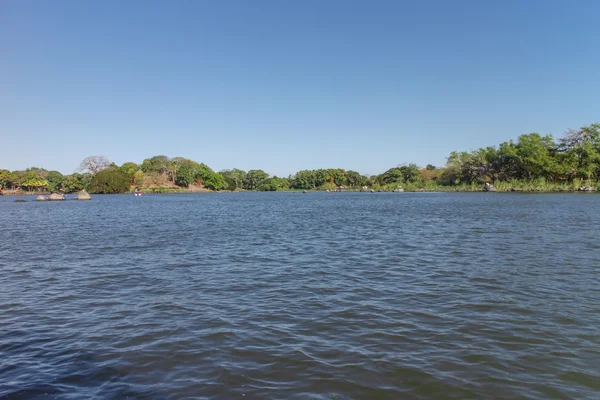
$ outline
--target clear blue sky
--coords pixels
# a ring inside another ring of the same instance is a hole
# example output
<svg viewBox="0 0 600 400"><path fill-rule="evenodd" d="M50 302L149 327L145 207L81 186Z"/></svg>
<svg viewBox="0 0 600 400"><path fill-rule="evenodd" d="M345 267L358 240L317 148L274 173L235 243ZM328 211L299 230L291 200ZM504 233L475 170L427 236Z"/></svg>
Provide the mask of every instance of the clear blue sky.
<svg viewBox="0 0 600 400"><path fill-rule="evenodd" d="M404 162L443 164L449 152L494 145L529 132L561 134L564 130L600 121L600 1L458 1L355 1L349 0L245 1L62 1L1 0L0 9L0 168L19 169L36 165L70 174L87 155L103 155L119 164L160 154L192 158L219 170L227 168L260 169L284 177L300 169L340 167L374 175Z"/></svg>

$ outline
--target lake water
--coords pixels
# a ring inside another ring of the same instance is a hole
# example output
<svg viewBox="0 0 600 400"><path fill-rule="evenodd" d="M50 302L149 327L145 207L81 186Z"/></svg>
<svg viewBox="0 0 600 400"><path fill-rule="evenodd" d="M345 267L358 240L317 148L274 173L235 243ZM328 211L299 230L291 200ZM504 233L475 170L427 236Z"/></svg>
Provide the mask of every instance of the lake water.
<svg viewBox="0 0 600 400"><path fill-rule="evenodd" d="M92 201L38 202L14 203L14 197L0 197L0 396L9 399L72 399L95 398L177 399L186 398L243 399L285 398L308 399L492 399L600 399L600 194L414 193L225 193L192 195L94 196Z"/></svg>

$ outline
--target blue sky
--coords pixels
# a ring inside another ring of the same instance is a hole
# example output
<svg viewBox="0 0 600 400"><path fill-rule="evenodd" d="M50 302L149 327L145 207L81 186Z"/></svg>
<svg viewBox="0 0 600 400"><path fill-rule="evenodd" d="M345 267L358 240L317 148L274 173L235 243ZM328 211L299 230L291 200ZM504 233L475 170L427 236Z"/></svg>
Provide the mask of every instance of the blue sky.
<svg viewBox="0 0 600 400"><path fill-rule="evenodd" d="M71 174L87 155L103 155L119 164L128 161L139 162L154 155L182 156L206 163L217 171L226 168L261 169L281 177L302 169L342 167L373 175L404 162L443 164L449 152L494 145L529 132L561 134L564 130L600 121L600 23L600 1L336 1L332 0L272 1L63 1L0 1L0 168L17 169L39 166Z"/></svg>

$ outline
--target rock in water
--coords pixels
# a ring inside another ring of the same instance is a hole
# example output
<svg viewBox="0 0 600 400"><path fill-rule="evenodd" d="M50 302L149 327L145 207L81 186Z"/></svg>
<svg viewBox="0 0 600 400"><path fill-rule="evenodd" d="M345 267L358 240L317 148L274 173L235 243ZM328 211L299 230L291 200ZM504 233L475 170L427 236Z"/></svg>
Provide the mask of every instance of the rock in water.
<svg viewBox="0 0 600 400"><path fill-rule="evenodd" d="M77 199L80 200L91 200L91 197L88 192L84 189L78 193Z"/></svg>
<svg viewBox="0 0 600 400"><path fill-rule="evenodd" d="M402 186L398 186L395 190L394 188L394 192L404 192L404 190Z"/></svg>
<svg viewBox="0 0 600 400"><path fill-rule="evenodd" d="M45 196L41 195L39 195L36 199L36 201L46 201L48 200Z"/></svg>
<svg viewBox="0 0 600 400"><path fill-rule="evenodd" d="M64 200L64 197L61 195L57 193L52 193L47 199L47 200L54 201L60 201Z"/></svg>
<svg viewBox="0 0 600 400"><path fill-rule="evenodd" d="M496 188L492 185L491 184L486 182L484 185L483 190L483 191L488 192L495 192L496 190Z"/></svg>
<svg viewBox="0 0 600 400"><path fill-rule="evenodd" d="M27 202L26 200L22 199L18 199L13 202L22 203Z"/></svg>

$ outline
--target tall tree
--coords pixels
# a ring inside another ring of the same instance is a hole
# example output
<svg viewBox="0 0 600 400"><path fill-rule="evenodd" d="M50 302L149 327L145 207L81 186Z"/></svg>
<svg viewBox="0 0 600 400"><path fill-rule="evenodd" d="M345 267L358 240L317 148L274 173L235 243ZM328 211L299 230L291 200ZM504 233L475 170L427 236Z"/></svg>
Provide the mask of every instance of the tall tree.
<svg viewBox="0 0 600 400"><path fill-rule="evenodd" d="M175 184L177 172L179 170L180 166L180 164L175 161L172 161L172 160L168 162L168 172L170 176L173 183L174 184Z"/></svg>
<svg viewBox="0 0 600 400"><path fill-rule="evenodd" d="M3 169L4 170L0 170L0 190L1 190L8 187L12 182L12 177L10 171Z"/></svg>
<svg viewBox="0 0 600 400"><path fill-rule="evenodd" d="M102 170L108 168L111 164L107 157L101 156L89 156L84 159L80 164L79 171L82 172L89 172L92 174L96 174Z"/></svg>
<svg viewBox="0 0 600 400"><path fill-rule="evenodd" d="M234 169L230 170L225 170L219 172L226 180L228 185L228 190L233 190L242 189L247 175L245 171L238 169Z"/></svg>
<svg viewBox="0 0 600 400"><path fill-rule="evenodd" d="M247 174L245 182L245 188L249 190L256 190L263 184L265 180L269 177L267 173L261 170L250 170Z"/></svg>
<svg viewBox="0 0 600 400"><path fill-rule="evenodd" d="M559 141L558 149L563 157L563 164L568 163L571 165L571 176L583 179L600 179L600 122L589 126L585 126L577 130L569 130Z"/></svg>
<svg viewBox="0 0 600 400"><path fill-rule="evenodd" d="M516 145L516 154L521 166L525 173L527 179L546 178L553 179L550 172L552 169L552 154L553 150L556 146L550 135L543 136L537 133L525 134L520 136Z"/></svg>

